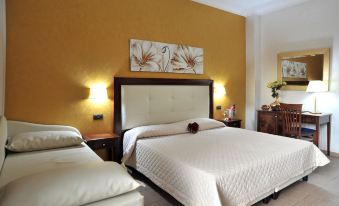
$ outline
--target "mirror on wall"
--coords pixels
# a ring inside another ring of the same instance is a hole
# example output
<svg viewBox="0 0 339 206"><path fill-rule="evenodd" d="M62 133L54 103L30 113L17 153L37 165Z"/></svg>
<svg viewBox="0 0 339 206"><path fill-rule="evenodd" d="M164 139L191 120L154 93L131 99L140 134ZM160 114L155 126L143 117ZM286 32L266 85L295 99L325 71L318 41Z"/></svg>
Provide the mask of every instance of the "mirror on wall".
<svg viewBox="0 0 339 206"><path fill-rule="evenodd" d="M296 90L305 91L310 80L321 80L325 83L328 91L329 69L329 54L330 50L328 47L324 49L319 49L300 51L278 53L278 66L277 68L278 80L286 81L287 85L282 89L287 90Z"/></svg>

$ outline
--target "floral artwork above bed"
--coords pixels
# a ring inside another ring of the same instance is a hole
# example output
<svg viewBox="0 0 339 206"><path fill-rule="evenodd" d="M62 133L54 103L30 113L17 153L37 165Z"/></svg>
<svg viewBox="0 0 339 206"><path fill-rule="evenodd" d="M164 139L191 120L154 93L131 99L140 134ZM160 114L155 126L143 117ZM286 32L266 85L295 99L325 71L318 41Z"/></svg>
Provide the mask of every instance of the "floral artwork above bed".
<svg viewBox="0 0 339 206"><path fill-rule="evenodd" d="M203 48L197 48L186 45L175 44L171 44L131 39L130 42L130 59L131 71L158 72L185 73L199 74L203 74Z"/></svg>

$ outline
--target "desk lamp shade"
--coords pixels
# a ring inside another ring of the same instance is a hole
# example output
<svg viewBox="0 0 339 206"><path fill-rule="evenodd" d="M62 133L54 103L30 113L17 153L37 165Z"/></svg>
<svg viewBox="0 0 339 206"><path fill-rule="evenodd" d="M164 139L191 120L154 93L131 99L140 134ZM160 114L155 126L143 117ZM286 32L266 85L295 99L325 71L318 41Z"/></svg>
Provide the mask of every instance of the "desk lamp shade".
<svg viewBox="0 0 339 206"><path fill-rule="evenodd" d="M319 80L313 80L309 82L306 92L312 93L312 92L316 93L314 92L324 92L326 91L326 87L323 81Z"/></svg>
<svg viewBox="0 0 339 206"><path fill-rule="evenodd" d="M313 80L309 82L306 92L310 93L314 93L325 92L327 91L326 86L323 81L317 80ZM322 114L319 112L317 112L317 100L315 95L314 100L314 111L311 113L318 114Z"/></svg>

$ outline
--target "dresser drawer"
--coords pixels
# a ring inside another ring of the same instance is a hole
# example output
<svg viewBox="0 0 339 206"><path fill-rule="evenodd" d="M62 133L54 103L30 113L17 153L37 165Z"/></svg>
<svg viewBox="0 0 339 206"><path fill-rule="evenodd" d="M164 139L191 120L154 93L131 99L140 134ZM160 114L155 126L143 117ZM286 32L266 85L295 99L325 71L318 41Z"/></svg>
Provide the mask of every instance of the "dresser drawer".
<svg viewBox="0 0 339 206"><path fill-rule="evenodd" d="M314 116L303 115L302 118L302 123L313 123L313 125L316 121L316 117Z"/></svg>

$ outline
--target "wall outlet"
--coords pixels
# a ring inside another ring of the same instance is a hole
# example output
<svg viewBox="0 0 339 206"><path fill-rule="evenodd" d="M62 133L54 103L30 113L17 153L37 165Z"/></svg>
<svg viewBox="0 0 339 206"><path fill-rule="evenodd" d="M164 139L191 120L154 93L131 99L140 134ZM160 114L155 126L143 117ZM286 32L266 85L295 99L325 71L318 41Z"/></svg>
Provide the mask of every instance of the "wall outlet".
<svg viewBox="0 0 339 206"><path fill-rule="evenodd" d="M93 116L93 120L103 120L103 114L94 114Z"/></svg>
<svg viewBox="0 0 339 206"><path fill-rule="evenodd" d="M221 110L222 108L222 106L221 105L217 105L216 108L216 110Z"/></svg>

